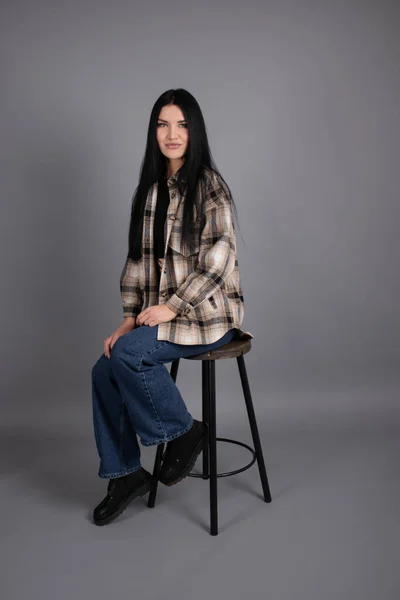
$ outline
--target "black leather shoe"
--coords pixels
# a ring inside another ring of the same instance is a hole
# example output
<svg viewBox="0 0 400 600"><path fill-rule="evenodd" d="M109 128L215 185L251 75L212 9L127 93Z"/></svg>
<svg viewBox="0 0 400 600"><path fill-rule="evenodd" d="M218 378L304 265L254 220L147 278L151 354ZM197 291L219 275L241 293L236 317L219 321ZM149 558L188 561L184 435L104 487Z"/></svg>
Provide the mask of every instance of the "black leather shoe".
<svg viewBox="0 0 400 600"><path fill-rule="evenodd" d="M176 484L189 474L195 463L198 456L205 446L206 440L206 428L203 422L194 420L193 426L183 435L168 442L164 455L163 461L159 477L159 481L168 486Z"/></svg>
<svg viewBox="0 0 400 600"><path fill-rule="evenodd" d="M107 488L107 494L103 500L96 506L93 512L93 520L96 525L105 525L109 523L119 516L133 499L144 495L150 490L152 477L149 472L142 468L140 470L122 477L110 479Z"/></svg>

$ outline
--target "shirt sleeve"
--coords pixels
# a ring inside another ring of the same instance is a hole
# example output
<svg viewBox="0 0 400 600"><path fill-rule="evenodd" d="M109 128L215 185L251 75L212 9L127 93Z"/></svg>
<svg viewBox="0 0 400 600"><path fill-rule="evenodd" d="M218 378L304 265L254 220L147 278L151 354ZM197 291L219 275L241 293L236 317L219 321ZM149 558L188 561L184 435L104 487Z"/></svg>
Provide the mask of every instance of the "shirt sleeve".
<svg viewBox="0 0 400 600"><path fill-rule="evenodd" d="M166 301L166 305L177 314L182 313L186 314L214 293L218 288L222 286L225 280L234 271L236 260L236 238L232 215L231 203L222 184L212 185L207 194L205 214L206 220L201 234L199 255L197 267L185 280L172 296Z"/></svg>
<svg viewBox="0 0 400 600"><path fill-rule="evenodd" d="M134 261L128 257L127 258L120 277L120 289L122 301L124 318L129 316L136 317L141 312L142 306L142 293L139 284L139 261Z"/></svg>

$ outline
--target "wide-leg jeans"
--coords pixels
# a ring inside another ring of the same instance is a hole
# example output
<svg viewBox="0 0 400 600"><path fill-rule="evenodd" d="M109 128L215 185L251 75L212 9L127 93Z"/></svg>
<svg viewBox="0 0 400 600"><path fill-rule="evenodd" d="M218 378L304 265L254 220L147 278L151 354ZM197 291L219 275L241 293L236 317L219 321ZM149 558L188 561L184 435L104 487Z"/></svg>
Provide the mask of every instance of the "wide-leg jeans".
<svg viewBox="0 0 400 600"><path fill-rule="evenodd" d="M118 338L111 350L111 358L107 358L103 353L92 368L92 392L93 420L95 439L100 460L98 477L110 479L122 476L141 469L141 454L138 442L138 435L143 446L149 446L167 442L182 435L191 428L193 421L177 386L173 380L165 364L174 360L212 350L224 345L234 337L236 329L231 329L221 338L212 344L202 345L184 345L157 339L158 325L154 326L142 325Z"/></svg>

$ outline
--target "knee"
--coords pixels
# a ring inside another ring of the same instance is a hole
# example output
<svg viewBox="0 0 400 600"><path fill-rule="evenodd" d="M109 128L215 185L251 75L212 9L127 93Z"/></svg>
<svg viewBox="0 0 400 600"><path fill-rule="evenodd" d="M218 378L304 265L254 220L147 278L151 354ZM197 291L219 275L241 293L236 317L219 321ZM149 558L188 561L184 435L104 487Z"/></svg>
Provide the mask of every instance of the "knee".
<svg viewBox="0 0 400 600"><path fill-rule="evenodd" d="M93 381L103 375L108 373L111 367L110 365L110 361L103 353L99 358L95 364L93 365L91 373L92 381Z"/></svg>
<svg viewBox="0 0 400 600"><path fill-rule="evenodd" d="M125 365L129 363L130 368L137 369L140 363L142 357L140 353L135 351L135 348L128 336L120 336L114 344L111 350L111 362L113 366Z"/></svg>
<svg viewBox="0 0 400 600"><path fill-rule="evenodd" d="M120 362L121 360L121 355L125 353L126 351L127 345L127 341L124 335L118 338L111 349L111 355L110 355L112 364L113 363Z"/></svg>

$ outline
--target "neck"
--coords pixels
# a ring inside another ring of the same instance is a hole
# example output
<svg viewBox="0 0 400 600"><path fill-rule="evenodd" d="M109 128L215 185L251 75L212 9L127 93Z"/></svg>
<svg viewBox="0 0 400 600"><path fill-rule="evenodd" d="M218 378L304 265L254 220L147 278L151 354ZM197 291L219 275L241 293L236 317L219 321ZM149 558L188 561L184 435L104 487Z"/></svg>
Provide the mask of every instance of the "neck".
<svg viewBox="0 0 400 600"><path fill-rule="evenodd" d="M182 165L184 161L181 159L170 159L168 160L167 169L167 178L171 177L172 176L179 170Z"/></svg>

